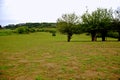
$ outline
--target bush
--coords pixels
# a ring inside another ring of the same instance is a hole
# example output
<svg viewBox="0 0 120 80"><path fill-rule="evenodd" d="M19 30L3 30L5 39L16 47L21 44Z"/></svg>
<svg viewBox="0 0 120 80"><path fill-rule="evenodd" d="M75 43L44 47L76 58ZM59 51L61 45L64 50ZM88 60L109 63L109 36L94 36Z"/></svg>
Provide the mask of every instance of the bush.
<svg viewBox="0 0 120 80"><path fill-rule="evenodd" d="M106 37L117 38L118 38L119 35L118 32L108 31L110 32L108 32ZM102 37L100 32L99 34L98 32L97 37Z"/></svg>
<svg viewBox="0 0 120 80"><path fill-rule="evenodd" d="M20 27L19 26L16 30L16 32L20 34L24 34L29 33L29 31L28 27L24 26Z"/></svg>
<svg viewBox="0 0 120 80"><path fill-rule="evenodd" d="M52 36L56 36L56 31L52 30L49 32L52 33Z"/></svg>
<svg viewBox="0 0 120 80"><path fill-rule="evenodd" d="M13 32L13 30L7 29L1 29L0 32L0 36L4 36L11 35Z"/></svg>
<svg viewBox="0 0 120 80"><path fill-rule="evenodd" d="M110 37L114 38L118 38L119 35L118 32L115 32L111 31L109 32L108 32L107 36Z"/></svg>
<svg viewBox="0 0 120 80"><path fill-rule="evenodd" d="M31 28L30 27L29 32L34 33L32 32L36 32L37 31L33 28Z"/></svg>
<svg viewBox="0 0 120 80"><path fill-rule="evenodd" d="M39 32L44 32L46 31L42 28L37 28L36 31Z"/></svg>

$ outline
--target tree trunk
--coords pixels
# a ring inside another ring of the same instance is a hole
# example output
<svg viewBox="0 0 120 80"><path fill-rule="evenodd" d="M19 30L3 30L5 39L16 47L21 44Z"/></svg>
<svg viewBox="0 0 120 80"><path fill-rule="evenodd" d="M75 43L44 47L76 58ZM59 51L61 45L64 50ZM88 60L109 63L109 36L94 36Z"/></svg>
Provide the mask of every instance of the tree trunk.
<svg viewBox="0 0 120 80"><path fill-rule="evenodd" d="M106 41L105 36L106 35L102 34L102 41Z"/></svg>
<svg viewBox="0 0 120 80"><path fill-rule="evenodd" d="M96 41L97 40L96 35L96 31L92 31L91 34L92 41Z"/></svg>
<svg viewBox="0 0 120 80"><path fill-rule="evenodd" d="M72 35L73 34L68 34L67 37L68 37L67 41L70 42Z"/></svg>
<svg viewBox="0 0 120 80"><path fill-rule="evenodd" d="M106 41L106 38L105 38L107 34L107 31L102 31L101 33L102 37L102 41Z"/></svg>
<svg viewBox="0 0 120 80"><path fill-rule="evenodd" d="M120 41L120 31L117 33L119 34L118 37L118 41Z"/></svg>

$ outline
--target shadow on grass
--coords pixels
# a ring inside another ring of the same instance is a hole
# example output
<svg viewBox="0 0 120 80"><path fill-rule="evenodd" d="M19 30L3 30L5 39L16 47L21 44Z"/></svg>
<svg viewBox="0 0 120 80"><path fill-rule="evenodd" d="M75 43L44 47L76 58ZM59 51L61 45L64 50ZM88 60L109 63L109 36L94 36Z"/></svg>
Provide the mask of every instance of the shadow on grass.
<svg viewBox="0 0 120 80"><path fill-rule="evenodd" d="M85 40L72 40L69 42L94 42L92 43L97 42L120 42L120 41L114 40L109 40L103 41L99 40L95 41ZM66 41L55 41L58 42L68 42Z"/></svg>
<svg viewBox="0 0 120 80"><path fill-rule="evenodd" d="M102 40L95 41L83 40L75 40L73 41L69 41L72 42L120 42L120 41L115 40L111 40L101 41Z"/></svg>

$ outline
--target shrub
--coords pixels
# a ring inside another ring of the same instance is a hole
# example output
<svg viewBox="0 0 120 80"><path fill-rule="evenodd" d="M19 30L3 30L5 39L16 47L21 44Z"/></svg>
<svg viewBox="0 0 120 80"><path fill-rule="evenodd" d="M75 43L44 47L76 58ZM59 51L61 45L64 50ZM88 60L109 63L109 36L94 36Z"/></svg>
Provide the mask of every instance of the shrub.
<svg viewBox="0 0 120 80"><path fill-rule="evenodd" d="M20 34L24 34L29 33L29 31L28 27L24 26L20 27L19 26L16 30L16 32Z"/></svg>
<svg viewBox="0 0 120 80"><path fill-rule="evenodd" d="M34 28L31 28L30 27L29 32L33 32L32 33L36 31Z"/></svg>
<svg viewBox="0 0 120 80"><path fill-rule="evenodd" d="M56 33L52 33L52 36L56 36Z"/></svg>
<svg viewBox="0 0 120 80"><path fill-rule="evenodd" d="M56 36L56 31L52 30L48 32L52 33L52 36Z"/></svg>
<svg viewBox="0 0 120 80"><path fill-rule="evenodd" d="M0 32L0 36L4 36L11 35L13 32L13 30L7 29L1 29Z"/></svg>
<svg viewBox="0 0 120 80"><path fill-rule="evenodd" d="M118 32L108 31L110 32L108 32L106 37L117 38L118 38L119 35ZM102 37L100 32L99 34L98 32L97 37Z"/></svg>
<svg viewBox="0 0 120 80"><path fill-rule="evenodd" d="M43 28L39 28L41 29L37 29L37 32L48 32Z"/></svg>
<svg viewBox="0 0 120 80"><path fill-rule="evenodd" d="M108 32L107 36L110 37L114 38L118 38L119 35L118 32L115 32L111 31L109 32Z"/></svg>

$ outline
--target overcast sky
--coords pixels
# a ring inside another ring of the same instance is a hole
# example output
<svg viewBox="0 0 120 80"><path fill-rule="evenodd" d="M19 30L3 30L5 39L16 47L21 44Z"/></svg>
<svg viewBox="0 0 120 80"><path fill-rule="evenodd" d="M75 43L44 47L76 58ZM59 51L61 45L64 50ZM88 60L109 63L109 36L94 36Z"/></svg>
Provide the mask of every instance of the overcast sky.
<svg viewBox="0 0 120 80"><path fill-rule="evenodd" d="M111 9L109 8L116 9L117 9L118 6L120 6L120 0L0 0L0 25L14 24L18 23L33 22L56 22L57 18L61 17L62 14L67 13L73 13L73 12L77 14L78 15L82 15L86 10L86 6L87 6L90 12L96 9L97 8L106 8Z"/></svg>

